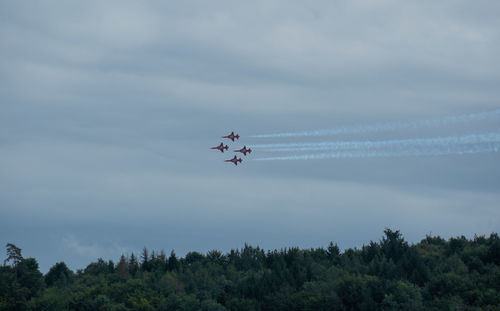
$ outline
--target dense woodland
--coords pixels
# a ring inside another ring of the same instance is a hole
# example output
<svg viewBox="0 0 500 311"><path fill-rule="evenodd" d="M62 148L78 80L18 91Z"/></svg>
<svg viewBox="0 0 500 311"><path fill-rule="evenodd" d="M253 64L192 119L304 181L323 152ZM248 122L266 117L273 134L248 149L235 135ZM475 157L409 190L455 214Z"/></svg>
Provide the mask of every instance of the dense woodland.
<svg viewBox="0 0 500 311"><path fill-rule="evenodd" d="M417 244L409 245L399 232L386 229L380 242L371 242L360 249L348 249L341 253L337 245L330 243L327 249L307 249L291 248L269 251L247 245L240 249L224 254L215 250L205 254L190 252L183 258L178 258L173 251L168 256L163 252L150 252L145 248L141 254L122 255L117 263L100 259L75 273L62 262L55 264L45 276L39 270L36 258L22 258L21 248L7 243L7 257L0 269L0 310L215 310L500 310L500 237L494 233L488 237L477 236L470 240L462 236L445 240L439 237L428 236Z"/></svg>

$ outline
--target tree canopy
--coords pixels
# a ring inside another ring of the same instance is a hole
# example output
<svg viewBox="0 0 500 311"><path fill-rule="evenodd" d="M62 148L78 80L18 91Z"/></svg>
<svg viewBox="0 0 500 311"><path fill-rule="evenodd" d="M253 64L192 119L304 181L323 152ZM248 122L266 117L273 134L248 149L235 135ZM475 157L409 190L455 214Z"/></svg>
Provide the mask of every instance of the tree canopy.
<svg viewBox="0 0 500 311"><path fill-rule="evenodd" d="M303 249L291 248L269 251L246 244L240 249L232 250L225 254L215 249L204 254L193 251L180 258L172 251L167 258L165 252L143 249L140 256L123 254L115 264L112 260L99 259L74 273L62 262L56 263L46 275L42 275L34 258L22 258L20 249L12 244L7 244L7 258L0 270L0 310L293 310L500 310L500 238L495 232L488 237L479 236L469 239L462 236L445 240L438 236L429 236L414 245L407 243L400 232L386 229L382 238L377 242L372 241L360 248L341 250L332 241L327 248Z"/></svg>

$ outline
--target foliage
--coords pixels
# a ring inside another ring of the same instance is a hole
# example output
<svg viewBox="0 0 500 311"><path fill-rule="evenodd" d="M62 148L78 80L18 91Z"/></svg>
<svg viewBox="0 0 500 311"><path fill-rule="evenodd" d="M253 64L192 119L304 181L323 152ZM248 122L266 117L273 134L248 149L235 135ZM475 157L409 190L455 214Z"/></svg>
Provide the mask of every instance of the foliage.
<svg viewBox="0 0 500 311"><path fill-rule="evenodd" d="M21 249L14 245L15 244L8 243L6 246L7 257L4 261L4 266L7 262L11 261L12 262L12 266L17 267L17 266L23 259L21 252Z"/></svg>
<svg viewBox="0 0 500 311"><path fill-rule="evenodd" d="M173 251L168 257L162 252L143 250L140 255L121 256L117 264L100 258L75 274L62 262L57 263L43 277L34 258L22 259L21 250L11 243L7 245L7 261L12 265L0 266L0 310L204 310L208 311L243 310L500 310L500 238L494 233L488 237L476 236L472 239L461 237L446 239L428 236L417 244L409 245L399 231L387 229L379 242L372 241L359 249L348 249L342 252L336 244L330 243L327 248L309 249L290 248L265 252L262 248L245 245L242 249L232 250L226 254L213 250L207 253L191 252L179 259Z"/></svg>
<svg viewBox="0 0 500 311"><path fill-rule="evenodd" d="M55 286L60 287L64 287L68 285L72 282L74 277L74 273L68 268L64 262L59 262L54 265L45 276L45 282L48 287Z"/></svg>

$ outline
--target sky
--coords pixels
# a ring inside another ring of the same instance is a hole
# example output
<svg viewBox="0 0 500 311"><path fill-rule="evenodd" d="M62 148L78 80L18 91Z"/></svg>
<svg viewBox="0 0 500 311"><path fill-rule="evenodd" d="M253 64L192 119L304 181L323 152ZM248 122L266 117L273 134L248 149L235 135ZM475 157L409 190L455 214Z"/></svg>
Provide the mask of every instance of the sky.
<svg viewBox="0 0 500 311"><path fill-rule="evenodd" d="M268 144L362 142L385 141L384 146L401 140L434 139L432 148L443 149L442 142L500 131L500 26L498 1L312 1L84 1L0 1L0 244L13 243L22 249L24 257L36 257L43 272L62 260L73 270L80 269L100 257L117 261L122 253L140 252L143 247L184 255L190 251L228 250L242 247L246 243L266 249L326 247L331 240L344 249L379 240L385 228L400 230L407 241L414 244L429 234L444 237L486 235L500 230L500 177L498 139L487 145L490 150L470 154L454 143L446 153L430 152L425 146L404 144L355 157L334 157L331 151L296 150L278 151L258 146ZM232 151L247 144L254 151L237 166L222 161L234 155L208 149L224 141ZM319 136L261 137L265 134L360 128L369 129ZM318 159L255 161L264 158L311 155L326 152L329 156ZM242 137L234 143L220 138L233 130ZM411 124L399 128L372 130L381 124ZM464 120L464 116L483 113L488 117Z"/></svg>

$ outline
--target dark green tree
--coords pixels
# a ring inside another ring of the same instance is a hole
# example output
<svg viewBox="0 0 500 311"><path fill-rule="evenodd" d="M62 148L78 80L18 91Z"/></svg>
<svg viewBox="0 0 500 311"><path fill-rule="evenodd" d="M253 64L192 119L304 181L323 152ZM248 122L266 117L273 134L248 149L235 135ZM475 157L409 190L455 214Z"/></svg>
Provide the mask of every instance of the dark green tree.
<svg viewBox="0 0 500 311"><path fill-rule="evenodd" d="M44 285L43 278L43 274L39 271L38 262L33 258L29 258L21 260L17 267L17 279L20 285L24 288L28 290L28 294L26 298L29 299L34 296L40 291L41 291Z"/></svg>
<svg viewBox="0 0 500 311"><path fill-rule="evenodd" d="M63 287L67 285L73 281L74 273L68 268L64 262L59 262L54 265L45 276L45 282L48 287L54 286Z"/></svg>
<svg viewBox="0 0 500 311"><path fill-rule="evenodd" d="M150 259L148 251L145 246L142 251L141 258L141 270L144 271L151 271L150 263Z"/></svg>
<svg viewBox="0 0 500 311"><path fill-rule="evenodd" d="M129 260L128 265L128 270L131 275L135 276L135 275L139 269L139 265L137 261L136 256L132 253Z"/></svg>
<svg viewBox="0 0 500 311"><path fill-rule="evenodd" d="M178 271L180 267L180 263L175 254L174 250L172 250L168 259L167 266L167 270L170 271Z"/></svg>

